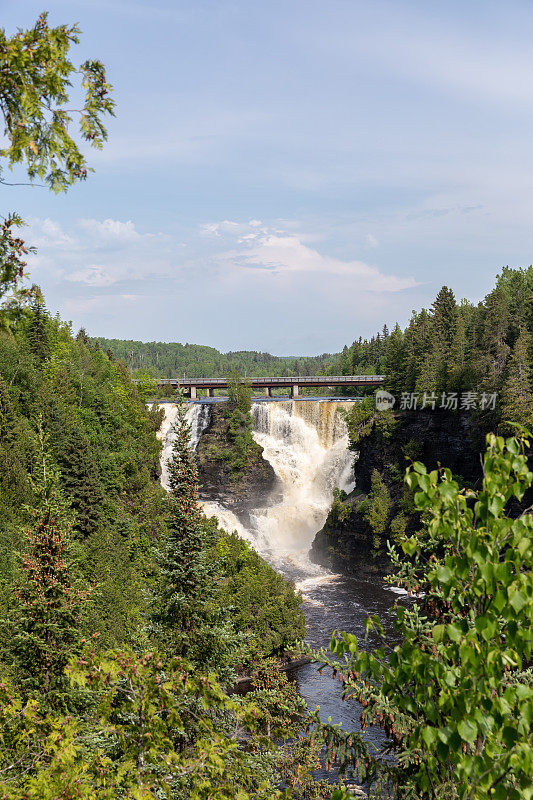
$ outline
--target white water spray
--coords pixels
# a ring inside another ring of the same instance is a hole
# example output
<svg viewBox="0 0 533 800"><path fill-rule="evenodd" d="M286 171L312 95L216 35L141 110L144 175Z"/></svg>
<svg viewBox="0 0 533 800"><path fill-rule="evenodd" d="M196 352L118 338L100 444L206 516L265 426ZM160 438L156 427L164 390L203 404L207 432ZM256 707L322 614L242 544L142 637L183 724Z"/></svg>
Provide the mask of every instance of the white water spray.
<svg viewBox="0 0 533 800"><path fill-rule="evenodd" d="M232 511L217 502L203 502L205 514L216 517L221 527L230 532L234 530L280 571L296 580L298 587L305 591L334 577L330 573L310 561L308 554L315 535L325 523L335 487L348 492L353 489L353 453L349 451L347 427L338 409L350 407L350 401L325 401L290 400L254 403L251 411L254 422L254 438L263 448L263 456L271 465L280 483L282 500L274 505L255 508L250 515L251 526L245 527ZM165 415L159 434L164 444L162 456L162 485L168 487L167 461L172 449L172 428L177 412L175 403L164 403ZM187 415L191 428L191 444L196 449L200 436L210 422L211 408L208 404L189 404Z"/></svg>
<svg viewBox="0 0 533 800"><path fill-rule="evenodd" d="M174 403L160 403L159 407L163 409L165 413L161 426L158 433L158 437L163 443L163 447L161 455L161 482L164 488L168 489L168 461L171 455L174 438L173 431L173 426L177 417L177 410L178 406ZM195 404L188 404L186 417L191 429L191 438L190 436L191 447L196 450L198 443L203 432L210 422L211 412L209 405L205 404L193 403Z"/></svg>
<svg viewBox="0 0 533 800"><path fill-rule="evenodd" d="M353 454L348 449L348 437L345 422L337 410L345 404L334 401L300 401L295 400L270 403L255 403L252 408L255 426L254 438L264 449L263 456L272 466L282 486L282 500L275 505L255 510L251 516L257 550L284 572L299 578L305 577L306 589L310 582L326 579L325 571L311 563L308 556L315 534L324 525L336 486L348 492L353 488Z"/></svg>

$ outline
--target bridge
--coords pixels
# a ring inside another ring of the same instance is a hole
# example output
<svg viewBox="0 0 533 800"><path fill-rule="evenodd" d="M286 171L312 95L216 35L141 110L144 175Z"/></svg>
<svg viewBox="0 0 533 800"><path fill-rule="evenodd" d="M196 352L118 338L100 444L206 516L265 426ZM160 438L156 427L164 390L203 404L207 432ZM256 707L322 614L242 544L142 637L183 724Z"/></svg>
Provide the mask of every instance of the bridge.
<svg viewBox="0 0 533 800"><path fill-rule="evenodd" d="M272 397L272 389L283 388L290 388L291 397L295 398L299 396L300 389L306 387L318 387L379 386L384 382L385 376L375 375L371 376L303 376L281 377L258 377L244 378L243 381L253 389L264 389L266 397ZM192 379L162 378L157 380L158 385L164 386L169 385L175 388L180 388L192 399L196 399L198 389L206 390L207 397L213 397L215 389L228 389L228 382L226 378L198 378Z"/></svg>

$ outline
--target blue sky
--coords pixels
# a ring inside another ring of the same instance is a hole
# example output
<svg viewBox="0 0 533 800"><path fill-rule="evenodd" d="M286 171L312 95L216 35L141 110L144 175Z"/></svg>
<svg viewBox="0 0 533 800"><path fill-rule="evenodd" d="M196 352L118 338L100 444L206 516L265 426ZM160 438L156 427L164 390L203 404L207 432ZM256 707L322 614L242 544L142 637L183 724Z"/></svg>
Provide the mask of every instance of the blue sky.
<svg viewBox="0 0 533 800"><path fill-rule="evenodd" d="M107 66L117 105L105 151L89 156L96 173L64 196L49 195L44 189L3 188L3 211L18 210L30 223L25 236L39 247L31 265L31 277L44 288L49 307L93 335L209 344L220 349L258 349L286 355L333 351L388 324L406 323L412 309L430 304L441 285L451 285L457 296L477 301L489 291L501 266L524 266L533 262L533 50L533 3L465 0L438 3L370 0L173 1L95 0L50 1L50 23L79 22L84 34L76 58L99 57ZM43 8L41 3L0 0L2 25L10 32L30 25Z"/></svg>

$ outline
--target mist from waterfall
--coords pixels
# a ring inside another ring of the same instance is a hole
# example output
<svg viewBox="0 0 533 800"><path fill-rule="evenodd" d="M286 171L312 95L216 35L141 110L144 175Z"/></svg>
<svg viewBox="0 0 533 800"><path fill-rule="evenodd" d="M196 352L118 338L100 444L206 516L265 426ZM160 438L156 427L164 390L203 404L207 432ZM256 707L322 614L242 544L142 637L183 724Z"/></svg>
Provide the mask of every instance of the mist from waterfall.
<svg viewBox="0 0 533 800"><path fill-rule="evenodd" d="M161 483L164 488L168 490L168 461L172 453L172 448L174 440L173 426L177 418L178 405L174 403L160 403L159 407L163 409L165 414L158 433L158 438L162 441L163 445L161 456ZM191 446L196 451L201 435L208 425L211 417L211 409L209 405L197 403L187 405L186 418L191 430L190 442Z"/></svg>
<svg viewBox="0 0 533 800"><path fill-rule="evenodd" d="M353 453L349 451L346 424L338 412L340 407L348 407L349 402L289 400L253 403L254 439L263 447L263 456L272 466L280 483L282 500L278 503L254 509L250 514L251 526L246 528L232 512L215 502L204 502L205 513L217 517L221 526L229 531L235 530L275 567L295 579L318 580L326 576L325 571L310 562L308 554L315 535L325 522L336 486L348 493L353 487Z"/></svg>

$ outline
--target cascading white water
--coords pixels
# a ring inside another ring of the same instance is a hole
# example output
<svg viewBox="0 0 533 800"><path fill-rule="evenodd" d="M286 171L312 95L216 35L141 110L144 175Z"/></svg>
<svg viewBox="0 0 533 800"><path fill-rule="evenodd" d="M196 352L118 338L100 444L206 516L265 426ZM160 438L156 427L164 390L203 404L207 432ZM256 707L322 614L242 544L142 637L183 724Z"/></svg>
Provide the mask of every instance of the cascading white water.
<svg viewBox="0 0 533 800"><path fill-rule="evenodd" d="M177 405L174 403L160 403L158 406L164 410L165 415L158 433L158 437L163 443L163 447L161 455L161 482L164 488L168 489L168 460L171 455L174 438L173 431L173 426L177 417ZM203 432L210 422L211 413L211 409L208 404L194 403L187 406L186 418L190 426L191 432L190 440L192 449L196 450L198 443Z"/></svg>
<svg viewBox="0 0 533 800"><path fill-rule="evenodd" d="M233 512L217 502L203 502L205 514L216 517L223 528L237 533L252 544L256 550L281 571L297 579L300 589L331 578L331 574L310 562L308 554L315 535L325 522L336 486L349 493L353 487L353 454L348 448L347 427L338 409L349 407L349 401L328 401L287 400L253 403L254 438L263 448L263 456L271 465L280 483L282 500L278 503L254 509L250 515L251 526L245 527ZM163 442L161 483L168 489L167 462L172 450L173 436L172 427L177 415L177 406L173 403L160 403L166 413L158 435ZM195 450L211 416L211 406L203 402L188 405L187 418L191 427L191 444Z"/></svg>
<svg viewBox="0 0 533 800"><path fill-rule="evenodd" d="M338 487L348 492L353 488L353 453L349 451L346 425L338 410L349 403L334 401L289 401L253 403L254 439L263 447L263 457L271 464L281 484L282 498L277 504L253 509L250 528L245 528L233 513L218 503L204 502L205 513L218 517L220 526L230 531L236 530L241 536L251 542L257 551L281 571L298 580L298 587L305 589L311 584L330 579L331 574L310 562L308 555L315 534L324 524L331 504L334 488Z"/></svg>
<svg viewBox="0 0 533 800"><path fill-rule="evenodd" d="M324 524L330 507L334 489L338 487L348 492L353 488L353 453L349 452L346 426L338 411L339 403L335 401L282 401L282 402L254 404L252 409L255 425L254 439L264 448L264 457L272 466L282 486L282 500L277 505L256 510L252 517L256 535L256 548L285 571L316 575L322 571L309 562L308 555L315 534Z"/></svg>

